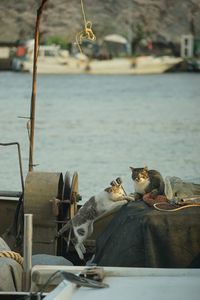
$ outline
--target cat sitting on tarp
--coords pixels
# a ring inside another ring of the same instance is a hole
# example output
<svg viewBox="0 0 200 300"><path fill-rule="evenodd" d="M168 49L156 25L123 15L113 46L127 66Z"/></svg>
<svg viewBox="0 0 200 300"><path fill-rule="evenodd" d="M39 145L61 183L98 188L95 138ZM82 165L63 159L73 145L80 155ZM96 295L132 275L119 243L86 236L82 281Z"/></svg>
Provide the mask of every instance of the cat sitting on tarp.
<svg viewBox="0 0 200 300"><path fill-rule="evenodd" d="M147 166L139 168L130 167L130 168L132 172L132 178L134 185L134 189L135 191L134 196L135 200L137 200L142 199L144 194L151 193L153 196L162 195L164 194L164 181L162 175L156 170L148 170Z"/></svg>

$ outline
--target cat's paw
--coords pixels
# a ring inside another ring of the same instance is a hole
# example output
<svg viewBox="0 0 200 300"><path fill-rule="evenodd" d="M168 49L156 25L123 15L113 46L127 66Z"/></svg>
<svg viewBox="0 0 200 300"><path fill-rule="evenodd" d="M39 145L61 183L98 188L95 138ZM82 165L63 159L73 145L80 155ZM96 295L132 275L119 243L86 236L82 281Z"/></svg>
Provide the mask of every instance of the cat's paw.
<svg viewBox="0 0 200 300"><path fill-rule="evenodd" d="M129 201L128 202L132 201L136 201L135 200L134 194L130 194L130 195L125 196L125 200Z"/></svg>
<svg viewBox="0 0 200 300"><path fill-rule="evenodd" d="M61 236L57 233L55 236L54 236L55 241L56 240Z"/></svg>
<svg viewBox="0 0 200 300"><path fill-rule="evenodd" d="M142 199L143 195L138 193L134 193L134 195L133 193L135 201L143 200Z"/></svg>
<svg viewBox="0 0 200 300"><path fill-rule="evenodd" d="M83 243L79 245L82 252L84 255L86 253L86 249Z"/></svg>
<svg viewBox="0 0 200 300"><path fill-rule="evenodd" d="M80 250L80 245L75 245L75 248L78 255L81 260L84 260L84 256L81 249Z"/></svg>
<svg viewBox="0 0 200 300"><path fill-rule="evenodd" d="M156 197L158 195L158 191L159 190L156 189L152 190L150 194L154 197Z"/></svg>

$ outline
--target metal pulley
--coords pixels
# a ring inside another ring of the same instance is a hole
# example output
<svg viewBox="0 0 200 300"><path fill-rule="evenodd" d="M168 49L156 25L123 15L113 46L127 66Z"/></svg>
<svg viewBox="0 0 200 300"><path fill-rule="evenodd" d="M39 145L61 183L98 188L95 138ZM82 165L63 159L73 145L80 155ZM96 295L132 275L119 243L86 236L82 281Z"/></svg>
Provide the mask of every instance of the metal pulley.
<svg viewBox="0 0 200 300"><path fill-rule="evenodd" d="M64 183L63 187L61 200L57 203L58 207L58 212L59 212L57 216L58 230L60 230L64 224L65 225L77 212L77 203L80 199L81 201L81 197L78 193L78 173L76 172L75 171L71 180L69 172L66 172L64 179ZM62 237L57 240L57 254L60 255L65 256L66 254L66 250L68 246L65 241Z"/></svg>
<svg viewBox="0 0 200 300"><path fill-rule="evenodd" d="M62 248L62 243L56 241L55 238L57 232L62 226L64 224L76 214L77 210L77 203L81 198L78 192L78 173L74 172L71 182L69 172L66 172L64 179L62 173L38 172L29 172L26 178L24 194L24 213L33 214L33 254L42 253L56 255Z"/></svg>
<svg viewBox="0 0 200 300"><path fill-rule="evenodd" d="M77 212L77 201L81 200L80 199L78 193L78 173L76 172L74 172L71 184L70 199L70 205L69 218L71 219Z"/></svg>
<svg viewBox="0 0 200 300"><path fill-rule="evenodd" d="M65 220L65 222L73 217L77 212L77 202L81 200L81 196L78 192L78 173L76 172L75 171L71 180L69 172L66 172L64 179L64 183L63 188L61 200L58 204L60 206L58 220L60 221Z"/></svg>

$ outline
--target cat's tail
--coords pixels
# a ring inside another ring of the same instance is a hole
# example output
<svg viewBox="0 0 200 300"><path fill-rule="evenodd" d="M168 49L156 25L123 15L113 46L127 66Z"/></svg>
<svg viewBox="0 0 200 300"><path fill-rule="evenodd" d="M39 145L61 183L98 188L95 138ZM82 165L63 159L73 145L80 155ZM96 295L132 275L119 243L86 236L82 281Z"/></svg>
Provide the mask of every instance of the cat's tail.
<svg viewBox="0 0 200 300"><path fill-rule="evenodd" d="M64 233L70 229L71 225L71 220L69 221L60 229L56 235L56 238L58 238L64 234Z"/></svg>

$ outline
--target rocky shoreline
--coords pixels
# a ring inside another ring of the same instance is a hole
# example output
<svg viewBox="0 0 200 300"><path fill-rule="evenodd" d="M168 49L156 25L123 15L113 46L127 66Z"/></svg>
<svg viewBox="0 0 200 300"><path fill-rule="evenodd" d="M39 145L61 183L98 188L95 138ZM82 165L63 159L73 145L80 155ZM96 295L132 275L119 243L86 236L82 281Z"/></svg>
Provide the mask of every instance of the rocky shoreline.
<svg viewBox="0 0 200 300"><path fill-rule="evenodd" d="M95 0L85 0L84 2L87 18L92 21L94 30L98 40L99 40L105 35L112 33L117 33L122 35L127 38L131 44L140 34L145 38L149 38L154 41L165 43L179 43L181 34L195 34L198 38L200 35L200 4L199 0L178 0L174 1L170 0L126 0L122 1L116 0L99 1ZM12 42L21 39L26 39L33 38L36 14L38 6L41 1L31 0L23 0L19 1L7 0L1 0L0 5L0 42ZM76 35L83 27L83 20L81 10L80 1L60 0L55 1L49 0L46 7L41 24L41 28L42 38L44 39L48 36L60 36L65 38L69 42L73 43Z"/></svg>

